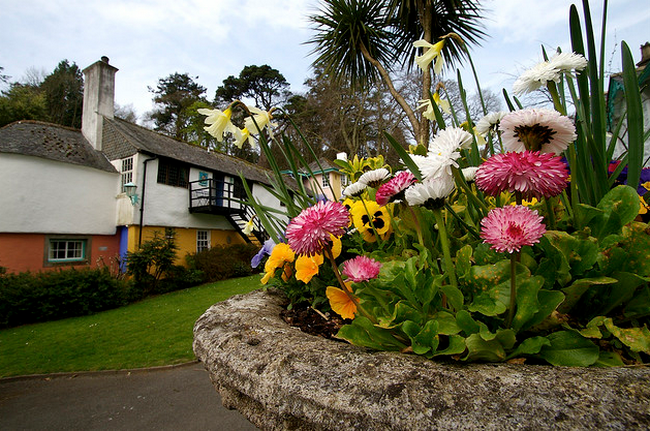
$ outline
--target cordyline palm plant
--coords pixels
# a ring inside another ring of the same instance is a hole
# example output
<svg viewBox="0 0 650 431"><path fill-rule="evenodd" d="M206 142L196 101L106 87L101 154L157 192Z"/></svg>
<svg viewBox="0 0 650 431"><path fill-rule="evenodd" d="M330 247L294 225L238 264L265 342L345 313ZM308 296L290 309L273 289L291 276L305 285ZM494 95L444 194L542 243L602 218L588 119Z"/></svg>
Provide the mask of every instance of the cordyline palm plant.
<svg viewBox="0 0 650 431"><path fill-rule="evenodd" d="M429 136L430 124L427 118L419 116L395 88L391 78L391 72L396 66L412 68L420 48L413 47L413 41L420 40L430 44L443 38L449 37L442 47L442 54L453 63L467 57L467 51L463 43L476 44L485 36L481 25L482 11L477 0L409 0L405 1L391 0L325 0L319 14L311 16L311 20L315 25L316 35L308 42L315 45L313 52L318 55L313 65L322 68L337 80L346 79L354 85L371 85L382 79L387 86L392 96L404 111L419 143L426 145ZM431 67L426 66L422 78L422 99L429 99L432 85ZM458 35L458 40L448 35Z"/></svg>

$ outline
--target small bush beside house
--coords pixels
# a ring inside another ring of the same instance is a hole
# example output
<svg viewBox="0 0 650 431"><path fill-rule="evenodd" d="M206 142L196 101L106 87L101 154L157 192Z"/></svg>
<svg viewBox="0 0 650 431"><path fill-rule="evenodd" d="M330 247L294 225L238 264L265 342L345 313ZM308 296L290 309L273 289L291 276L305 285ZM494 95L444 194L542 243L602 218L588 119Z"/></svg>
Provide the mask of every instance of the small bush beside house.
<svg viewBox="0 0 650 431"><path fill-rule="evenodd" d="M204 282L212 282L237 277L242 277L251 275L260 270L253 270L250 263L252 258L260 248L252 244L237 244L229 246L216 246L211 248L194 254L190 254L185 257L190 271L198 271L202 273L204 277Z"/></svg>

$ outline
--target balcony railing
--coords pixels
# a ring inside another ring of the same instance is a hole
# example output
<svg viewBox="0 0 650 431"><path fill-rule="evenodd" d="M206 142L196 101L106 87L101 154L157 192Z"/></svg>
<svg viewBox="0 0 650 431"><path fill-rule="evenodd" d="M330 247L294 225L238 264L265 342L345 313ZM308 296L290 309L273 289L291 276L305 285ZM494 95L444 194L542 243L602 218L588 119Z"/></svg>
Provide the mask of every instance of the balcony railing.
<svg viewBox="0 0 650 431"><path fill-rule="evenodd" d="M240 183L232 183L217 179L202 179L204 180L194 181L189 183L189 213L201 213L219 215L224 215L229 221L244 237L247 241L252 242L256 239L260 244L269 237L264 230L260 222L259 217L252 217L256 214L251 207L242 202L246 195L243 185ZM249 236L243 233L244 227L251 218L253 218L254 230Z"/></svg>
<svg viewBox="0 0 650 431"><path fill-rule="evenodd" d="M241 184L235 184L222 180L210 178L189 182L189 211L192 213L200 213L219 214L223 215L237 213L242 214L246 212L245 205L241 203L241 199L245 198L246 194Z"/></svg>

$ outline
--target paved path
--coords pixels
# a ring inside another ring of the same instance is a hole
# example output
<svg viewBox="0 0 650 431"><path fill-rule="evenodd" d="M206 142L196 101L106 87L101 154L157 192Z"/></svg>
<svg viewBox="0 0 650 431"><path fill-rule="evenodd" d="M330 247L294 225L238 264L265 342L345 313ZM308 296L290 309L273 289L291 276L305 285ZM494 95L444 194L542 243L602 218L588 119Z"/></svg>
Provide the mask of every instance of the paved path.
<svg viewBox="0 0 650 431"><path fill-rule="evenodd" d="M8 379L0 380L0 430L180 430L184 431L209 430L247 431L257 429L238 412L225 409L202 364L194 363L177 367L160 369L79 374L53 377Z"/></svg>

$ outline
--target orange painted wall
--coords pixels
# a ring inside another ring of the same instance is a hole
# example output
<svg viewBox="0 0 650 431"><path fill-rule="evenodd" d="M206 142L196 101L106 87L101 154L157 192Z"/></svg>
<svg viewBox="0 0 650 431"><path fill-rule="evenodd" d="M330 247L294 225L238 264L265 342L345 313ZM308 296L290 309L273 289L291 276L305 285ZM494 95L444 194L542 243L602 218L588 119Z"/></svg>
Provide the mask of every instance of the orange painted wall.
<svg viewBox="0 0 650 431"><path fill-rule="evenodd" d="M46 271L61 268L65 269L71 267L80 268L89 266L94 267L105 265L116 266L114 259L119 253L119 235L89 235L90 241L88 263L68 263L49 266L45 265L45 257L46 249L45 245L46 235L42 234L26 234L0 233L0 266L7 268L7 272L40 271Z"/></svg>

